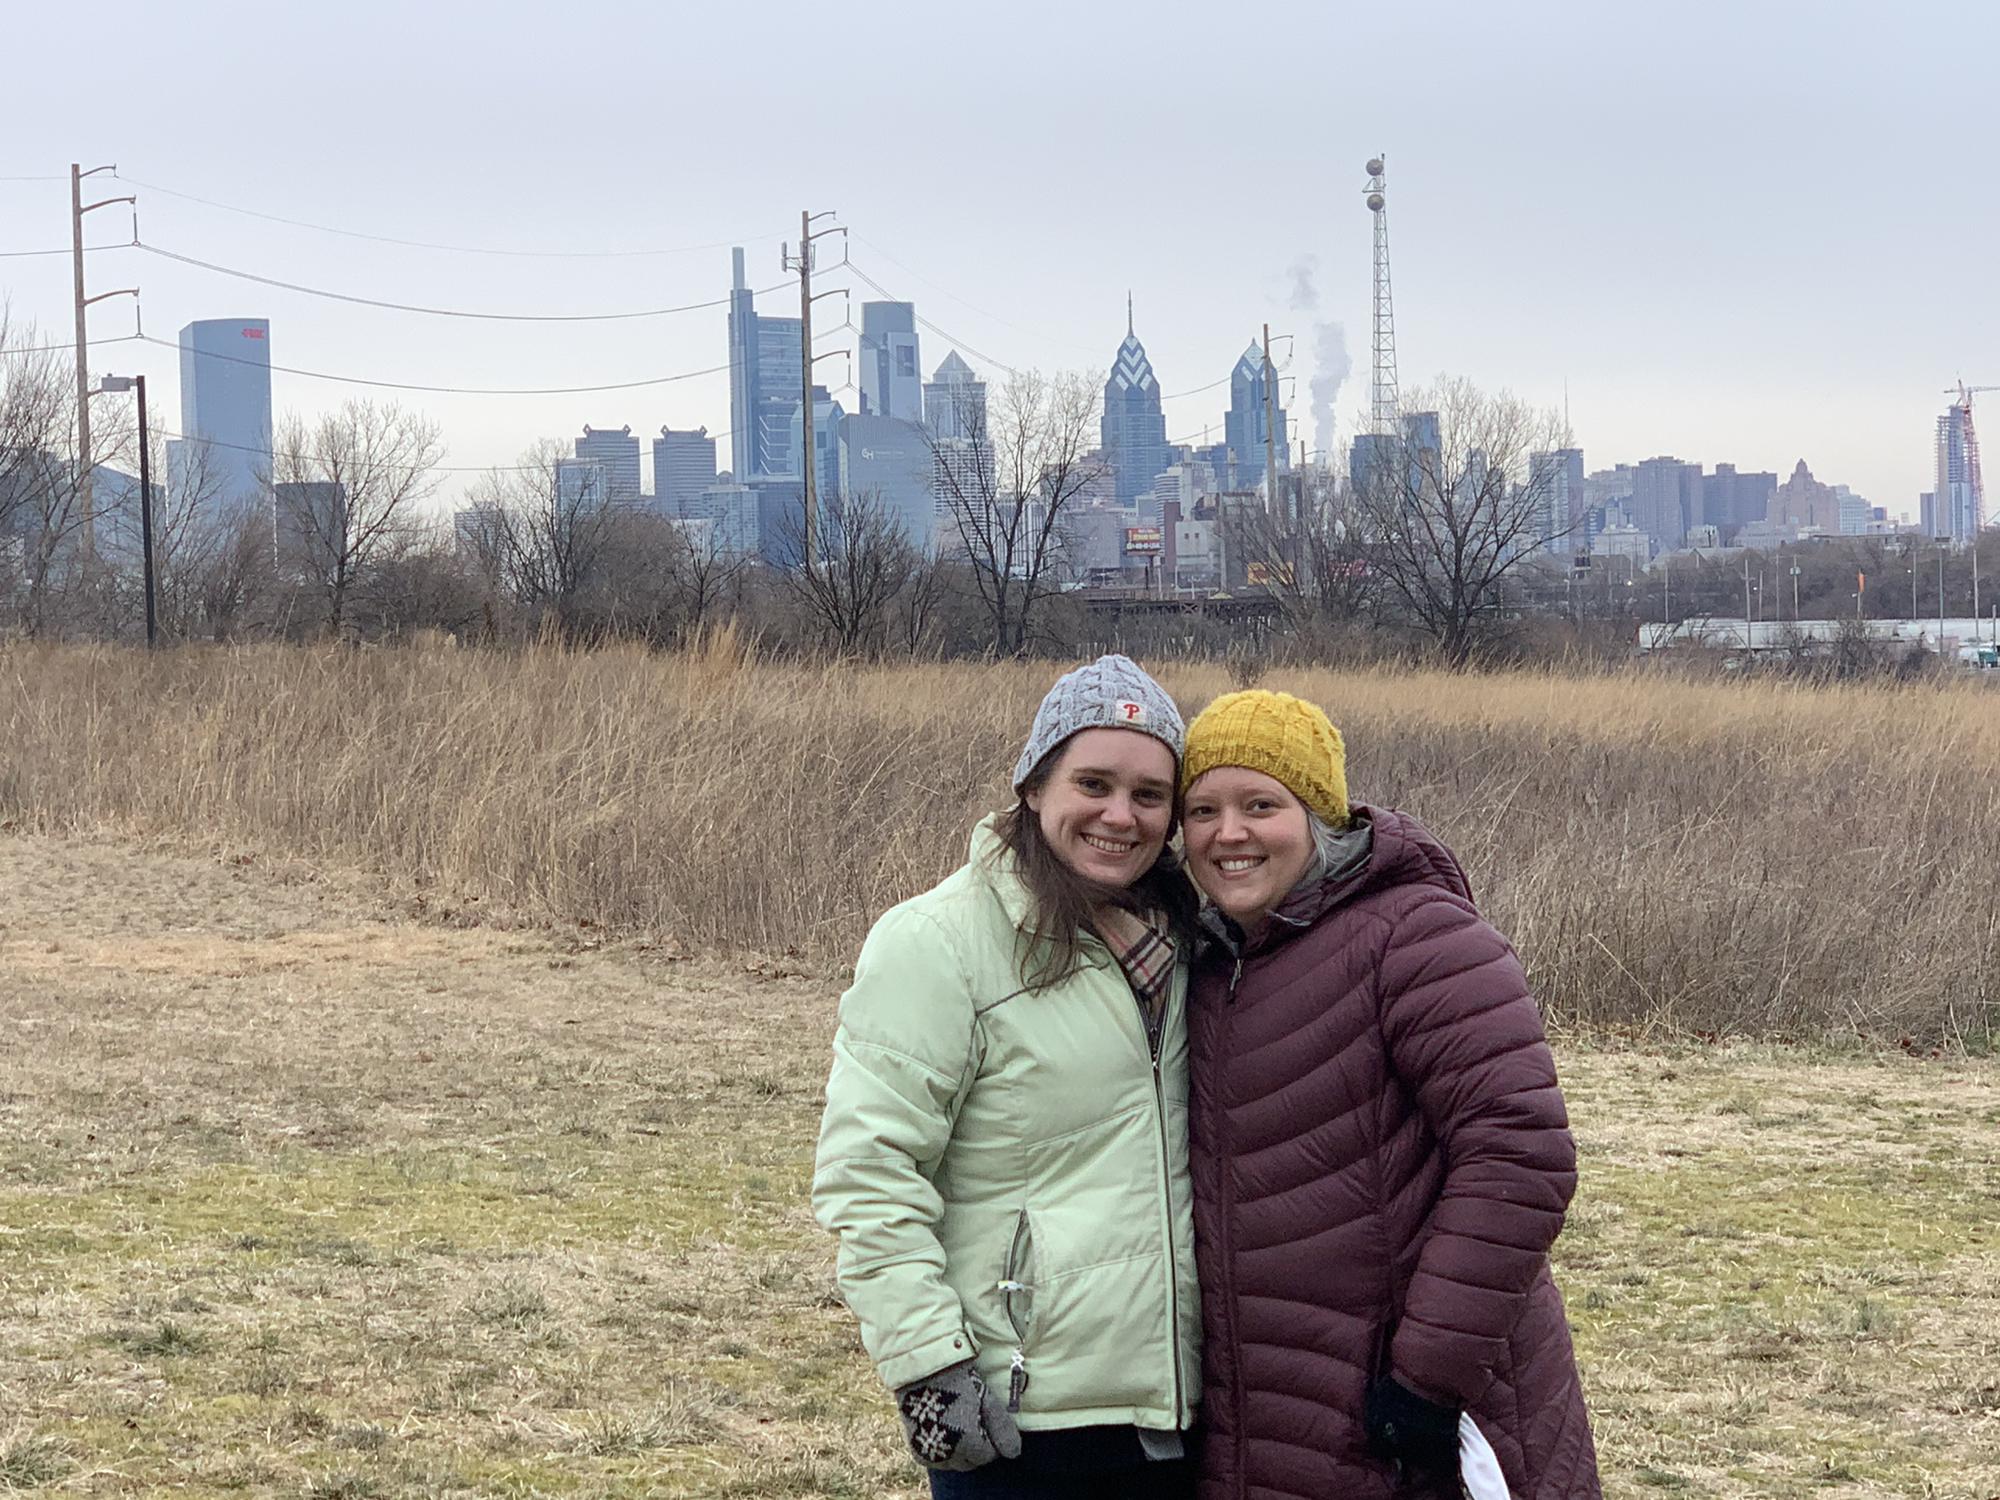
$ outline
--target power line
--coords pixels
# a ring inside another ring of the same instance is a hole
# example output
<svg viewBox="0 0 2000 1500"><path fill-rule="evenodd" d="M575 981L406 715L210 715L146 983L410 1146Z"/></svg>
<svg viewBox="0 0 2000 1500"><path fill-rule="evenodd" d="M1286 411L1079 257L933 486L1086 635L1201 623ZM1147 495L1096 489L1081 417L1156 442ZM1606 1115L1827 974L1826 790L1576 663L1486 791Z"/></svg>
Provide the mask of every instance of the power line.
<svg viewBox="0 0 2000 1500"><path fill-rule="evenodd" d="M56 174L46 175L16 175L0 176L0 182L61 182L69 180L65 175Z"/></svg>
<svg viewBox="0 0 2000 1500"><path fill-rule="evenodd" d="M437 465L406 465L386 464L381 466L401 472L453 474L483 474L497 472L543 472L547 466L539 464ZM216 439L195 437L155 427L152 435L165 438L197 443L204 446L251 454L269 459L272 455L273 448L231 443ZM730 430L706 435L713 441L732 436ZM561 461L573 461L567 455Z"/></svg>
<svg viewBox="0 0 2000 1500"><path fill-rule="evenodd" d="M920 325L967 352L1017 378L1021 372L1004 362L983 352L912 310L913 318ZM856 265L850 260L842 263L841 268L847 269L883 297L897 301L904 301Z"/></svg>
<svg viewBox="0 0 2000 1500"><path fill-rule="evenodd" d="M967 309L1015 331L1037 339L1043 336L971 303L897 259L881 246L856 233L852 235L853 239L882 255L883 259ZM1070 348L1081 349L1080 345L1069 344Z"/></svg>
<svg viewBox="0 0 2000 1500"><path fill-rule="evenodd" d="M46 256L68 256L74 253L71 246L51 249L0 251L0 258L16 258ZM108 245L84 246L86 254L97 251L131 248L128 244L120 243Z"/></svg>
<svg viewBox="0 0 2000 1500"><path fill-rule="evenodd" d="M916 322L946 340L999 368L1011 376L1018 376L1019 371L1001 361L980 351L924 317L913 313ZM1178 392L1162 395L1161 401L1169 401L1207 392L1228 384L1235 377L1230 374L1204 385ZM842 265L879 294L892 300L903 300L849 260ZM1288 369L1291 362L1289 358L1279 370Z"/></svg>
<svg viewBox="0 0 2000 1500"><path fill-rule="evenodd" d="M150 244L135 242L134 247L156 256L245 281L342 302L418 314L480 320L526 322L593 322L644 319L724 306L731 300L729 296L679 306L604 313L576 314L527 314L488 312L399 303L299 284L213 263ZM790 283L782 283L753 290L753 296L784 289Z"/></svg>
<svg viewBox="0 0 2000 1500"><path fill-rule="evenodd" d="M441 394L526 396L590 394L662 385L726 372L731 368L729 364L662 376L584 386L544 388L475 388L390 381L315 371L196 349L190 351L198 358L225 361L318 380L377 388ZM152 336L133 335L144 342L183 353L182 346Z"/></svg>
<svg viewBox="0 0 2000 1500"><path fill-rule="evenodd" d="M660 257L728 247L771 237L761 235L741 235L697 245L618 251L540 251L454 244L375 234L291 218L247 208L144 181L114 172L119 180L147 191L262 220L344 237L411 248L506 257L556 259L610 259Z"/></svg>
<svg viewBox="0 0 2000 1500"><path fill-rule="evenodd" d="M0 344L0 356L11 355L24 355L55 352L67 352L75 349L73 341L67 343L19 348ZM142 336L135 334L88 340L88 346L92 348L136 340Z"/></svg>

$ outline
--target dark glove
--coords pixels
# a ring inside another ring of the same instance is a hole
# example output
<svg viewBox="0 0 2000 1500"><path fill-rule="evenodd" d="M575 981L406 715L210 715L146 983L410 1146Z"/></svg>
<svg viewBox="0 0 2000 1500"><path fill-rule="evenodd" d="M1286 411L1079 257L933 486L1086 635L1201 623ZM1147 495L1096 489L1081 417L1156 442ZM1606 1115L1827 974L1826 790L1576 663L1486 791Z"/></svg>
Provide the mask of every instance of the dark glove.
<svg viewBox="0 0 2000 1500"><path fill-rule="evenodd" d="M1367 1395L1364 1408L1364 1423L1370 1451L1380 1457L1428 1468L1455 1469L1459 1459L1459 1411L1416 1395L1390 1376L1374 1382Z"/></svg>
<svg viewBox="0 0 2000 1500"><path fill-rule="evenodd" d="M966 1472L991 1462L996 1457L1016 1459L1021 1451L1020 1431L1001 1398L989 1390L970 1359L900 1388L895 1395L912 1455L927 1468Z"/></svg>

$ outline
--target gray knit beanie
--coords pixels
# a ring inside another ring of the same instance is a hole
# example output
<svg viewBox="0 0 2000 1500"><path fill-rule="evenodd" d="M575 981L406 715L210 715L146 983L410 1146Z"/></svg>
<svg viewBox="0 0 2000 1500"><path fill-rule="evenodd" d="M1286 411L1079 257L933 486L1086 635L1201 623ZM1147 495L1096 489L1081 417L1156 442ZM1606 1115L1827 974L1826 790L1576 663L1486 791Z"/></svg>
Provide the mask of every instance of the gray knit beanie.
<svg viewBox="0 0 2000 1500"><path fill-rule="evenodd" d="M1041 701L1026 745L1015 768L1013 783L1016 794L1045 756L1078 731L1115 726L1147 734L1163 742L1173 754L1177 771L1185 746L1185 725L1171 696L1139 666L1124 655L1108 654L1061 677Z"/></svg>

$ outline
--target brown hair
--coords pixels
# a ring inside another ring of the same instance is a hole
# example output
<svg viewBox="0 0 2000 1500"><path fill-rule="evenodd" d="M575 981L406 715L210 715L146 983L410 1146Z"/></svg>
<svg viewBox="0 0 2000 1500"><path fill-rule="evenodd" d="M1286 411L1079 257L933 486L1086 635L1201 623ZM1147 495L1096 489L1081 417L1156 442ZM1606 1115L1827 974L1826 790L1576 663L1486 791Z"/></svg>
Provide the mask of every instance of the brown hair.
<svg viewBox="0 0 2000 1500"><path fill-rule="evenodd" d="M1000 817L997 832L1015 860L1016 872L1032 898L1034 917L1023 933L1022 977L1030 991L1044 990L1067 979L1079 966L1084 935L1098 907L1110 905L1142 915L1163 911L1175 942L1185 945L1194 935L1198 901L1171 844L1165 846L1152 866L1129 887L1111 887L1081 876L1063 860L1045 838L1038 813L1026 802L1026 794L1046 785L1058 756L1051 754L1035 767L1020 788L1021 798ZM1168 836L1179 821L1178 795Z"/></svg>

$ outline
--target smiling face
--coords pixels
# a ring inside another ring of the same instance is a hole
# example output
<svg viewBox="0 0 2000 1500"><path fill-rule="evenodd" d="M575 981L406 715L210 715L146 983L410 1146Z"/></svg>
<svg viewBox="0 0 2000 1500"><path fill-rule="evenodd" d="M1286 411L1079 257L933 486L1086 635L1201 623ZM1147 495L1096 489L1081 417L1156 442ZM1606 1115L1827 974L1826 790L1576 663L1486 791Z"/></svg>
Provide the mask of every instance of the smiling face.
<svg viewBox="0 0 2000 1500"><path fill-rule="evenodd" d="M1279 781L1263 773L1241 767L1219 767L1201 775L1190 787L1183 813L1184 837L1190 875L1208 898L1247 932L1258 931L1269 911L1283 900L1304 875L1315 853L1306 807Z"/></svg>
<svg viewBox="0 0 2000 1500"><path fill-rule="evenodd" d="M1075 734L1060 748L1045 780L1023 792L1024 801L1037 815L1043 837L1053 851L1076 874L1100 884L1123 888L1136 882L1158 859L1172 826L1175 761L1171 749L1151 735L1123 729L1097 728Z"/></svg>

